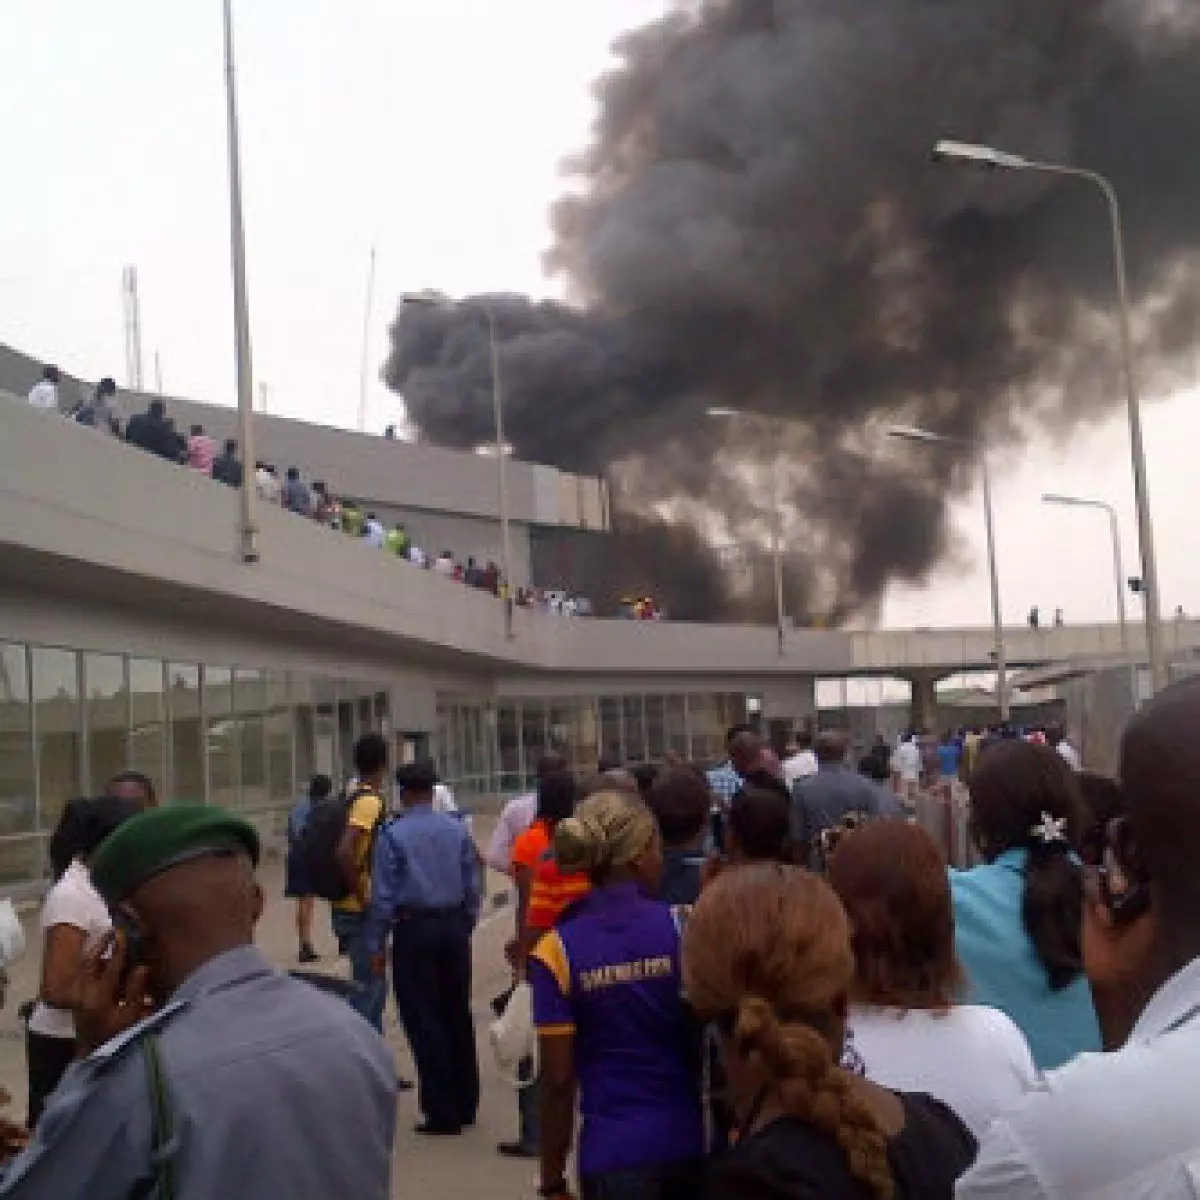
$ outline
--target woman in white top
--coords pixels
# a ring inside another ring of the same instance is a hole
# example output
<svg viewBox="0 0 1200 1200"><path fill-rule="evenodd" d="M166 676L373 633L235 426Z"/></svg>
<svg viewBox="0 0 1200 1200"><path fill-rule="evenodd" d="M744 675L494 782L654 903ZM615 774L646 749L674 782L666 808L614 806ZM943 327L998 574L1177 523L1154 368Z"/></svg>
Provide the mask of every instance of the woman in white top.
<svg viewBox="0 0 1200 1200"><path fill-rule="evenodd" d="M75 1055L75 1029L72 1008L76 1002L79 966L83 955L112 925L106 905L91 883L87 863L104 839L125 820L141 811L142 806L133 800L109 796L71 801L66 808L54 835L56 858L61 854L66 862L65 869L46 895L40 917L43 940L42 974L39 996L28 1022L26 1040L29 1095L28 1126L33 1129L47 1100Z"/></svg>
<svg viewBox="0 0 1200 1200"><path fill-rule="evenodd" d="M993 1008L953 1003L962 979L954 949L953 909L945 864L932 838L920 827L899 821L874 821L847 834L838 844L829 865L829 880L850 917L857 970L847 1030L844 1065L893 1090L927 1093L951 1107L978 1138L1000 1111L1019 1097L1036 1080L1037 1072L1024 1036L1008 1016Z"/></svg>

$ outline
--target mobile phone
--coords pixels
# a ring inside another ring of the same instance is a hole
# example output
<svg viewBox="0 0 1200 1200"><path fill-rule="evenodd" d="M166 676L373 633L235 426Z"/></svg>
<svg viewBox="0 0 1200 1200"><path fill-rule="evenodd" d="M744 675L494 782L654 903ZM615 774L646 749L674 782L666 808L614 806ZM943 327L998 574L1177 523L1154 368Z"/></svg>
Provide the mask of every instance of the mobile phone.
<svg viewBox="0 0 1200 1200"><path fill-rule="evenodd" d="M142 936L139 926L125 911L118 909L111 913L114 928L124 935L125 953L119 985L123 989L134 969L140 964L142 955Z"/></svg>

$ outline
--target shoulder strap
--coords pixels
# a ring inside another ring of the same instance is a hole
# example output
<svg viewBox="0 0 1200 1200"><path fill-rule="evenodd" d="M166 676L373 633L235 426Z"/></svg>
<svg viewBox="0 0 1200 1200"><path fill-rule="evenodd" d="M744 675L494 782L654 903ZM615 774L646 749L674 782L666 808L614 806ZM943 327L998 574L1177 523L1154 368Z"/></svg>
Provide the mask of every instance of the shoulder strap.
<svg viewBox="0 0 1200 1200"><path fill-rule="evenodd" d="M176 1194L174 1166L173 1159L177 1149L170 1103L158 1039L153 1033L142 1039L141 1046L146 1069L148 1091L151 1107L151 1176L155 1200L175 1200Z"/></svg>

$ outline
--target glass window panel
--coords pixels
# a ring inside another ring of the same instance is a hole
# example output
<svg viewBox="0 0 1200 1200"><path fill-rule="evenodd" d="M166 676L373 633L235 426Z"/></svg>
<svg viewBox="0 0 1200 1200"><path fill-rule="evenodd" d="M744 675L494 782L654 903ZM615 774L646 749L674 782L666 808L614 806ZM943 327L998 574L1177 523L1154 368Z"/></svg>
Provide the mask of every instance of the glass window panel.
<svg viewBox="0 0 1200 1200"><path fill-rule="evenodd" d="M522 786L531 786L538 760L547 752L545 720L546 715L543 701L537 698L522 700L521 712L522 716L522 740L525 777Z"/></svg>
<svg viewBox="0 0 1200 1200"><path fill-rule="evenodd" d="M170 663L168 667L167 707L168 712L170 783L167 796L173 801L202 802L206 796L204 773L204 742L202 731L200 668L195 664Z"/></svg>
<svg viewBox="0 0 1200 1200"><path fill-rule="evenodd" d="M160 795L167 794L164 787L166 746L163 681L163 664L160 660L140 659L129 660L129 679L131 716L129 746L129 768L143 773L151 779Z"/></svg>
<svg viewBox="0 0 1200 1200"><path fill-rule="evenodd" d="M251 670L239 669L236 674L234 694L237 719L240 757L240 801L243 807L258 809L269 805L265 724L263 709L265 687L262 673Z"/></svg>
<svg viewBox="0 0 1200 1200"><path fill-rule="evenodd" d="M84 654L83 658L88 770L91 794L101 794L110 778L125 769L127 757L127 734L129 722L129 694L126 686L124 658L116 655Z"/></svg>
<svg viewBox="0 0 1200 1200"><path fill-rule="evenodd" d="M37 881L43 878L43 871L49 871L48 865L44 865L44 847L48 835L39 835L6 837L0 838L0 888L8 888Z"/></svg>
<svg viewBox="0 0 1200 1200"><path fill-rule="evenodd" d="M498 705L496 712L497 720L496 732L501 774L499 786L501 791L517 791L521 786L520 735L520 707L514 702L506 702Z"/></svg>
<svg viewBox="0 0 1200 1200"><path fill-rule="evenodd" d="M688 716L691 733L691 758L699 764L716 763L724 758L724 732L727 727L722 725L721 713L716 696L706 693L695 693L687 696Z"/></svg>
<svg viewBox="0 0 1200 1200"><path fill-rule="evenodd" d="M599 701L600 731L600 744L602 757L619 762L625 762L624 743L622 728L622 709L620 697L602 696Z"/></svg>
<svg viewBox="0 0 1200 1200"><path fill-rule="evenodd" d="M350 700L341 700L337 705L337 741L340 763L340 775L336 777L339 783L344 784L354 777L355 771L353 756L353 751L356 738L355 725L355 711L354 702Z"/></svg>
<svg viewBox="0 0 1200 1200"><path fill-rule="evenodd" d="M295 727L292 710L281 707L269 713L265 720L269 783L269 796L272 804L286 805L293 797L297 790L293 780L293 736Z"/></svg>
<svg viewBox="0 0 1200 1200"><path fill-rule="evenodd" d="M67 800L84 791L81 777L82 757L81 718L78 676L78 656L72 651L35 647L32 652L32 671L40 810L40 828L52 830Z"/></svg>
<svg viewBox="0 0 1200 1200"><path fill-rule="evenodd" d="M661 762L664 756L666 743L664 698L659 695L646 695L644 699L646 741L647 745L647 758L652 762Z"/></svg>
<svg viewBox="0 0 1200 1200"><path fill-rule="evenodd" d="M24 645L0 644L0 834L34 829L36 796L27 653Z"/></svg>
<svg viewBox="0 0 1200 1200"><path fill-rule="evenodd" d="M453 787L458 775L457 766L451 743L452 734L451 707L439 701L436 712L436 724L437 732L434 756L440 776Z"/></svg>
<svg viewBox="0 0 1200 1200"><path fill-rule="evenodd" d="M599 728L595 697L585 697L579 701L577 734L573 761L575 770L581 774L587 774L594 770L599 757Z"/></svg>
<svg viewBox="0 0 1200 1200"><path fill-rule="evenodd" d="M314 732L314 750L313 771L308 774L315 773L328 775L336 782L338 778L337 769L338 760L337 743L337 717L335 704L328 702L323 702L317 706L315 713Z"/></svg>
<svg viewBox="0 0 1200 1200"><path fill-rule="evenodd" d="M237 799L238 760L239 756L236 724L233 714L233 687L232 672L229 668L205 666L203 678L203 698L206 729L206 752L208 764L209 792L210 802L223 807L235 807Z"/></svg>
<svg viewBox="0 0 1200 1200"><path fill-rule="evenodd" d="M639 695L623 697L623 714L625 734L625 748L627 761L638 762L646 760L645 733L643 715L643 697Z"/></svg>
<svg viewBox="0 0 1200 1200"><path fill-rule="evenodd" d="M664 698L665 702L664 718L666 734L666 748L686 760L689 756L684 696L678 695L669 695Z"/></svg>

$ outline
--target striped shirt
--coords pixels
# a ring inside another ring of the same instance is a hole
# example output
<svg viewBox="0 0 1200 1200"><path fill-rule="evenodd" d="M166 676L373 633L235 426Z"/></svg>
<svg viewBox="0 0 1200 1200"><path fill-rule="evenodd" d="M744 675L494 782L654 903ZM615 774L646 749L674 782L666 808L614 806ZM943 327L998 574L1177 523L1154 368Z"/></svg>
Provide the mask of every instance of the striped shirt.
<svg viewBox="0 0 1200 1200"><path fill-rule="evenodd" d="M709 770L706 774L708 785L716 798L721 802L722 806L727 808L734 795L743 785L743 779L728 760L718 766Z"/></svg>

